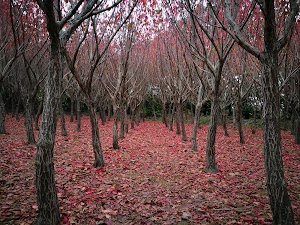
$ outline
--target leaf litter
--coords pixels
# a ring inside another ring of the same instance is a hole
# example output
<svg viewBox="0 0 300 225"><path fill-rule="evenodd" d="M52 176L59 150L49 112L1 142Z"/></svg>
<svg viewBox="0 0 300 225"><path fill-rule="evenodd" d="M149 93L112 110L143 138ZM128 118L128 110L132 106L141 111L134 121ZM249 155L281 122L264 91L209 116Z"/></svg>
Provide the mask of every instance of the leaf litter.
<svg viewBox="0 0 300 225"><path fill-rule="evenodd" d="M246 144L240 144L237 129L229 127L230 137L225 137L221 129L218 129L216 141L216 157L220 172L213 174L207 173L205 169L205 150L207 126L203 125L198 131L198 152L190 152L190 141L182 142L180 136L169 130L160 122L144 122L134 129L130 129L125 139L119 141L120 150L111 150L112 136L112 122L108 122L104 125L99 125L105 163L105 168L92 168L93 156L89 121L89 117L82 117L82 132L76 132L76 123L67 122L68 137L63 137L58 126L55 147L55 178L61 214L61 224L175 224L179 225L190 224L272 224L271 212L265 185L265 174L262 149L262 131L258 130L254 135L248 127L244 129ZM38 208L35 197L34 179L36 146L26 144L26 135L22 120L18 121L8 116L6 123L8 134L0 135L0 150L1 154L0 169L1 196L0 207L0 224L29 224L33 222L38 212ZM300 224L300 146L293 144L293 136L287 131L282 131L283 158L288 186L296 221ZM192 125L186 124L187 135L191 133Z"/></svg>

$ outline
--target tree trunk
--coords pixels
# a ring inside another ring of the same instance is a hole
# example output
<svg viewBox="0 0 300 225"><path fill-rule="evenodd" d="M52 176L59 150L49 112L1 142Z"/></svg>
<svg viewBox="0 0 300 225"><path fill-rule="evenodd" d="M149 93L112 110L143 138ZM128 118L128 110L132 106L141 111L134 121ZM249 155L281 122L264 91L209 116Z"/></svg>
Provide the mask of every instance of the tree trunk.
<svg viewBox="0 0 300 225"><path fill-rule="evenodd" d="M102 105L101 107L100 105L99 110L99 116L101 120L101 124L104 125L105 125L106 120L105 111Z"/></svg>
<svg viewBox="0 0 300 225"><path fill-rule="evenodd" d="M118 111L117 106L115 106L113 107L114 113L113 128L113 139L112 146L113 144L113 149L119 149L118 140Z"/></svg>
<svg viewBox="0 0 300 225"><path fill-rule="evenodd" d="M266 183L270 201L271 208L273 216L273 224L294 224L293 214L285 180L283 167L280 128L280 106L279 101L278 74L278 68L274 66L272 67L265 63L264 65L263 84L263 93L264 105L263 109L264 127L264 153L266 172L266 177L267 181ZM274 62L273 58L268 60ZM274 64L277 65L277 58L275 62Z"/></svg>
<svg viewBox="0 0 300 225"><path fill-rule="evenodd" d="M76 106L76 110L77 126L77 132L80 132L81 130L81 102L78 100L77 99Z"/></svg>
<svg viewBox="0 0 300 225"><path fill-rule="evenodd" d="M37 143L36 164L36 186L38 209L39 214L34 224L39 225L58 225L60 221L59 207L56 190L54 175L54 160L53 153L55 138L57 119L57 105L59 102L60 93L59 92L59 77L61 73L59 51L59 47L52 43L51 45L49 70L46 78L45 89L44 104L39 134L39 139Z"/></svg>
<svg viewBox="0 0 300 225"><path fill-rule="evenodd" d="M226 108L222 109L222 116L221 114L222 118L222 124L224 132L224 135L228 137L229 135L227 127L227 120L226 109L224 109Z"/></svg>
<svg viewBox="0 0 300 225"><path fill-rule="evenodd" d="M233 118L233 126L236 127L237 126L236 115L236 108L233 104L232 109L233 116L232 114Z"/></svg>
<svg viewBox="0 0 300 225"><path fill-rule="evenodd" d="M135 120L136 116L135 117L136 111L136 106L132 112L131 119L131 129L134 129Z"/></svg>
<svg viewBox="0 0 300 225"><path fill-rule="evenodd" d="M191 150L193 151L197 151L197 133L200 120L201 109L201 105L199 101L199 99L197 101L197 102L195 110L194 120L193 122L193 126L191 142ZM199 98L199 94L198 92L198 99Z"/></svg>
<svg viewBox="0 0 300 225"><path fill-rule="evenodd" d="M162 102L162 122L166 125L164 126L168 127L168 125L166 117L166 103L164 102Z"/></svg>
<svg viewBox="0 0 300 225"><path fill-rule="evenodd" d="M140 104L137 108L137 112L135 116L136 119L135 120L137 126L139 126L141 118L141 106Z"/></svg>
<svg viewBox="0 0 300 225"><path fill-rule="evenodd" d="M215 93L212 101L211 108L211 117L209 126L208 131L207 137L206 154L206 169L211 172L216 172L219 170L218 169L215 158L215 143L217 126L217 122L219 111L219 102L218 97Z"/></svg>
<svg viewBox="0 0 300 225"><path fill-rule="evenodd" d="M6 133L5 124L5 119L6 115L5 108L4 100L3 99L1 91L0 94L0 134L4 134Z"/></svg>
<svg viewBox="0 0 300 225"><path fill-rule="evenodd" d="M89 109L91 126L92 136L92 142L94 154L94 161L93 165L95 168L100 167L104 167L104 162L101 144L99 134L99 130L98 125L97 116L95 108L93 104L89 104Z"/></svg>
<svg viewBox="0 0 300 225"><path fill-rule="evenodd" d="M67 136L67 132L66 127L65 118L62 102L62 97L60 97L59 108L60 119L61 131L61 135L63 136Z"/></svg>
<svg viewBox="0 0 300 225"><path fill-rule="evenodd" d="M242 126L242 116L241 109L242 105L240 93L240 90L238 90L237 102L236 105L236 121L239 133L239 135L240 143L243 144L245 143L243 131Z"/></svg>
<svg viewBox="0 0 300 225"><path fill-rule="evenodd" d="M120 110L121 114L120 112L120 137L119 135L120 139L124 139L125 137L125 116L126 110L124 108L126 107L122 106Z"/></svg>
<svg viewBox="0 0 300 225"><path fill-rule="evenodd" d="M124 116L125 128L125 132L128 133L129 132L129 128L128 121L127 109L126 108Z"/></svg>
<svg viewBox="0 0 300 225"><path fill-rule="evenodd" d="M178 105L179 116L180 120L180 124L182 137L182 141L187 141L187 138L185 128L184 118L183 105L181 101Z"/></svg>
<svg viewBox="0 0 300 225"><path fill-rule="evenodd" d="M36 143L35 140L33 128L32 117L32 103L29 96L25 97L24 99L25 115L25 119L24 123L26 128L27 142L27 144L34 144Z"/></svg>
<svg viewBox="0 0 300 225"><path fill-rule="evenodd" d="M39 103L37 111L34 118L35 130L39 130L39 119L42 112L43 106L43 101L42 99Z"/></svg>
<svg viewBox="0 0 300 225"><path fill-rule="evenodd" d="M72 98L70 98L70 103L71 101L70 106L70 122L73 122L74 120L74 99Z"/></svg>
<svg viewBox="0 0 300 225"><path fill-rule="evenodd" d="M175 110L175 106L173 102L172 107L170 107L170 111L169 116L170 114L169 126L169 130L172 131L173 131L173 123Z"/></svg>
<svg viewBox="0 0 300 225"><path fill-rule="evenodd" d="M198 92L197 98L197 102L195 108L194 118L193 125L192 135L191 142L191 150L193 151L197 151L197 134L200 122L201 109L204 104L205 104L207 100L203 100L202 98L203 94L203 86L200 86Z"/></svg>
<svg viewBox="0 0 300 225"><path fill-rule="evenodd" d="M176 103L175 102L176 112L176 134L180 134L181 133L180 120L181 117L178 105L180 104Z"/></svg>

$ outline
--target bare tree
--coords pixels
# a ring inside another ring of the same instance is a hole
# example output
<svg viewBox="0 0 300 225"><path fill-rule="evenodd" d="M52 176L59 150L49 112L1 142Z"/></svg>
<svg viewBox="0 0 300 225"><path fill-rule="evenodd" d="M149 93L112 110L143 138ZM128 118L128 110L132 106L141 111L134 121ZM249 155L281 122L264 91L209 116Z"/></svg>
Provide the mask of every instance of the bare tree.
<svg viewBox="0 0 300 225"><path fill-rule="evenodd" d="M299 11L300 2L295 0L291 0L280 7L275 7L275 1L256 1L263 16L265 25L261 28L263 32L262 39L263 39L262 50L254 45L245 35L240 28L243 26L236 22L236 15L241 9L248 10L249 7L240 8L240 4L233 4L228 0L224 1L226 19L230 26L226 26L223 21L219 19L219 23L231 36L243 48L251 54L258 58L262 65L263 72L261 78L262 82L263 96L264 146L264 151L266 175L266 183L270 201L271 208L273 216L273 224L295 224L293 213L284 175L283 167L280 128L280 111L278 73L279 69L278 62L278 55L290 37L295 23L295 18ZM281 16L286 15L283 26L278 28L275 15ZM217 13L214 6L210 3L210 7L214 12L215 17L219 18ZM252 14L251 9L249 14L246 10L246 15ZM258 16L253 18L257 20ZM286 10L284 14L282 10ZM258 12L253 15L258 15ZM250 8L253 9L252 5Z"/></svg>

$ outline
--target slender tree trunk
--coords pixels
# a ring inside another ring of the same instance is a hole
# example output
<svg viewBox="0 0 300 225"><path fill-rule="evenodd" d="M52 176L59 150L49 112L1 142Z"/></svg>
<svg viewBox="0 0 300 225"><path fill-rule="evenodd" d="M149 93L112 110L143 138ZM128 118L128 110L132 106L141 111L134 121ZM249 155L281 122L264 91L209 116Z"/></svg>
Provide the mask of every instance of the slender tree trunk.
<svg viewBox="0 0 300 225"><path fill-rule="evenodd" d="M1 91L0 94L0 134L4 134L6 133L5 124L5 119L6 115L5 108L4 100L3 99Z"/></svg>
<svg viewBox="0 0 300 225"><path fill-rule="evenodd" d="M137 108L137 112L135 116L136 119L135 120L137 126L139 126L141 119L141 106L140 104Z"/></svg>
<svg viewBox="0 0 300 225"><path fill-rule="evenodd" d="M118 140L118 111L117 106L113 106L114 113L113 128L113 139L112 146L113 144L113 149L119 149Z"/></svg>
<svg viewBox="0 0 300 225"><path fill-rule="evenodd" d="M245 143L243 131L242 126L242 116L241 109L242 105L241 98L239 91L238 92L236 107L236 121L238 128L239 133L240 143L243 144Z"/></svg>
<svg viewBox="0 0 300 225"><path fill-rule="evenodd" d="M217 126L217 122L219 111L219 102L217 94L214 94L214 97L212 101L211 108L211 117L209 126L208 131L206 149L206 169L211 172L216 172L219 170L218 169L215 158L215 143Z"/></svg>
<svg viewBox="0 0 300 225"><path fill-rule="evenodd" d="M67 132L66 127L65 118L62 102L62 97L60 97L59 108L60 119L61 131L61 135L63 136L67 136Z"/></svg>
<svg viewBox="0 0 300 225"><path fill-rule="evenodd" d="M120 113L121 111L120 116L120 139L124 139L125 137L125 115L126 111L125 113L126 110L124 108L126 107L122 106L120 109Z"/></svg>
<svg viewBox="0 0 300 225"><path fill-rule="evenodd" d="M125 128L125 132L128 133L129 132L129 128L128 121L127 109L126 108L124 116Z"/></svg>
<svg viewBox="0 0 300 225"><path fill-rule="evenodd" d="M169 130L172 131L173 131L173 122L174 120L175 106L173 102L172 107L170 107L170 117L171 117L169 121Z"/></svg>
<svg viewBox="0 0 300 225"><path fill-rule="evenodd" d="M194 116L193 125L192 135L191 142L191 150L193 151L197 151L197 134L200 122L201 109L204 104L205 104L207 100L202 100L203 92L203 88L204 87L200 86L198 92L197 99L197 103L196 103Z"/></svg>
<svg viewBox="0 0 300 225"><path fill-rule="evenodd" d="M264 151L266 175L266 184L273 216L273 224L288 225L295 225L294 220L293 213L284 175L283 167L281 143L280 126L280 107L279 98L278 75L278 67L273 65L278 65L277 56L273 56L273 58L266 59L274 66L263 63L264 68L263 81L263 97L264 103L263 107L264 131Z"/></svg>
<svg viewBox="0 0 300 225"><path fill-rule="evenodd" d="M180 119L181 117L179 108L179 104L177 102L175 103L176 107L176 134L179 134L177 135L181 134L180 123Z"/></svg>
<svg viewBox="0 0 300 225"><path fill-rule="evenodd" d="M154 120L157 120L156 111L153 103L152 105L152 109L154 117Z"/></svg>
<svg viewBox="0 0 300 225"><path fill-rule="evenodd" d="M37 111L34 118L35 130L39 130L39 119L42 112L43 106L43 101L42 99L39 103Z"/></svg>
<svg viewBox="0 0 300 225"><path fill-rule="evenodd" d="M77 99L76 106L76 110L77 126L77 132L80 132L81 130L81 102L78 100Z"/></svg>
<svg viewBox="0 0 300 225"><path fill-rule="evenodd" d="M199 101L199 99L197 101L197 102L195 110L194 120L193 122L193 126L191 142L191 150L193 151L197 151L197 133L200 120L201 109L201 105ZM199 94L198 92L198 99L199 98Z"/></svg>
<svg viewBox="0 0 300 225"><path fill-rule="evenodd" d="M166 102L163 101L162 104L162 122L166 125L164 126L168 127L168 125L166 117Z"/></svg>
<svg viewBox="0 0 300 225"><path fill-rule="evenodd" d="M178 106L179 108L178 107L179 111L180 123L182 138L182 141L187 141L186 130L185 131L184 115L183 108L183 104L181 101Z"/></svg>
<svg viewBox="0 0 300 225"><path fill-rule="evenodd" d="M136 116L135 118L136 110L136 106L132 112L131 119L131 129L134 129L135 120Z"/></svg>
<svg viewBox="0 0 300 225"><path fill-rule="evenodd" d="M99 134L99 130L98 125L97 116L95 108L93 104L89 104L89 109L91 126L92 136L92 142L94 154L94 161L93 165L95 168L100 167L104 167L104 162L101 144Z"/></svg>
<svg viewBox="0 0 300 225"><path fill-rule="evenodd" d="M229 135L227 127L227 120L226 109L224 109L226 108L222 109L222 116L221 114L222 118L222 124L224 132L224 135L228 137Z"/></svg>
<svg viewBox="0 0 300 225"><path fill-rule="evenodd" d="M73 122L74 120L74 99L72 98L70 98L70 122Z"/></svg>
<svg viewBox="0 0 300 225"><path fill-rule="evenodd" d="M59 51L59 47L55 44L52 43L50 53L50 62L48 74L45 85L45 89L44 104L37 146L36 161L36 186L38 209L39 214L34 224L37 225L58 225L60 221L60 216L59 207L54 176L54 160L53 153L55 138L57 119L57 109L60 95L59 90L59 77L61 73Z"/></svg>
<svg viewBox="0 0 300 225"><path fill-rule="evenodd" d="M27 142L27 144L34 144L36 143L35 140L33 128L32 117L32 103L29 96L25 97L24 99L25 115L25 119L24 123L26 128Z"/></svg>
<svg viewBox="0 0 300 225"><path fill-rule="evenodd" d="M101 105L99 108L99 116L101 120L101 124L104 125L105 125L106 120L105 111L103 107Z"/></svg>
<svg viewBox="0 0 300 225"><path fill-rule="evenodd" d="M232 107L232 111L233 115L232 114L233 118L233 126L236 127L237 126L236 115L236 106L233 105Z"/></svg>

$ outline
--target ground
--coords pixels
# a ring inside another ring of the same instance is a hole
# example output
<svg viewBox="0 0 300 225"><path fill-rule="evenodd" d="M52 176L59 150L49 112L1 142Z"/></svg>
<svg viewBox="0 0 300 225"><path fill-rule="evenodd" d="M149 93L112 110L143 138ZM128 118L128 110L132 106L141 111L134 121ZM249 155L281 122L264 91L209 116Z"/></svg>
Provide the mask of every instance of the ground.
<svg viewBox="0 0 300 225"><path fill-rule="evenodd" d="M61 224L78 224L82 225L105 224L173 224L181 225L196 224L272 224L271 213L265 186L265 174L262 150L262 131L258 130L254 135L248 127L244 129L246 145L239 144L238 132L235 128L229 127L229 137L225 137L221 128L217 131L216 154L217 161L220 172L214 174L208 173L205 169L205 149L206 137L208 126L204 125L199 129L198 138L199 148L197 152L190 152L190 141L182 142L180 136L169 130L160 122L144 122L134 129L130 129L125 139L120 141L121 150L115 150L111 149L112 135L112 122L108 122L104 125L99 124L104 157L106 168L98 169L92 168L93 156L89 118L83 116L82 123L82 132L76 132L76 124L67 122L68 137L62 137L58 124L55 151L55 176L62 220ZM0 203L0 224L30 224L35 218L38 208L36 203L34 183L35 165L35 145L26 145L26 137L23 120L17 121L9 116L5 119L8 134L0 135L0 182L1 186ZM293 144L293 137L289 131L282 131L283 156L287 181L296 220L300 225L300 146ZM187 133L190 140L192 126L187 123Z"/></svg>

